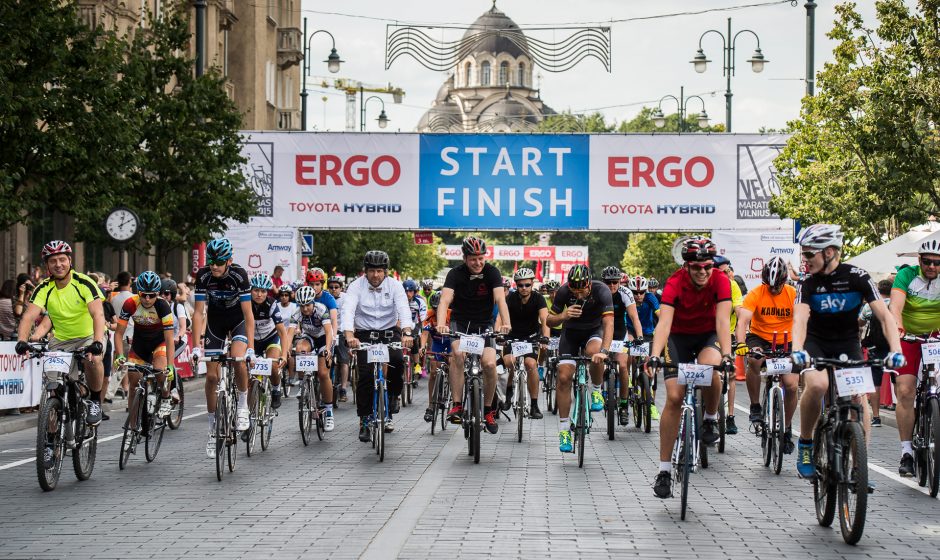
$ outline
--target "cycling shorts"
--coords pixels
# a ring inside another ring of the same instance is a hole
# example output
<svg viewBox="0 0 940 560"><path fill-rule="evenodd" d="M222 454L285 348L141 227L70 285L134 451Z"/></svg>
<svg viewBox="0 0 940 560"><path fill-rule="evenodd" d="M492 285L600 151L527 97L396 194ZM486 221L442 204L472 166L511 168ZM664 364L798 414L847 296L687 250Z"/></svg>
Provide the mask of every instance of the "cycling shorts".
<svg viewBox="0 0 940 560"><path fill-rule="evenodd" d="M532 342L533 352L527 353L522 357L526 359L530 358L536 360L539 358L540 346L539 342ZM512 356L512 349L511 344L508 343L503 346L502 353L503 357L508 356Z"/></svg>
<svg viewBox="0 0 940 560"><path fill-rule="evenodd" d="M745 343L748 349L759 348L764 351L771 351L773 346L772 343L755 334L749 332L746 336ZM778 349L780 349L781 340L778 344Z"/></svg>
<svg viewBox="0 0 940 560"><path fill-rule="evenodd" d="M439 337L435 336L431 338L431 347L430 352L434 354L446 354L451 352L451 338L447 337ZM439 361L440 356L433 356L431 358Z"/></svg>
<svg viewBox="0 0 940 560"><path fill-rule="evenodd" d="M701 351L707 348L713 348L720 353L720 348L717 338L717 332L712 332L697 334L685 334L673 333L669 335L667 343L666 354L666 360L675 363L694 363ZM663 379L670 379L678 376L678 371L674 369L664 369Z"/></svg>
<svg viewBox="0 0 940 560"><path fill-rule="evenodd" d="M154 357L161 356L166 358L167 354L167 350L162 330L159 337L155 336L135 336L132 340L130 349L128 353L128 361L135 364L152 364Z"/></svg>
<svg viewBox="0 0 940 560"><path fill-rule="evenodd" d="M840 359L841 354L845 354L849 360L862 360L863 356L861 346L858 339L841 340L838 341L822 340L807 334L803 348L811 357L816 358Z"/></svg>
<svg viewBox="0 0 940 560"><path fill-rule="evenodd" d="M240 314L236 317L230 318L223 316L215 320L212 318L207 319L207 326L204 341L204 348L206 352L217 351L221 351L224 347L226 338L231 336L232 342L241 342L247 345L248 341L246 334L244 319Z"/></svg>
<svg viewBox="0 0 940 560"><path fill-rule="evenodd" d="M907 361L907 365L896 370L898 375L918 375L920 371L922 358L921 347L921 342L909 342L901 340L901 349ZM934 337L940 333L936 332L921 335L927 337L927 336Z"/></svg>
<svg viewBox="0 0 940 560"><path fill-rule="evenodd" d="M281 343L279 336L276 331L264 339L254 341L254 347L255 355L259 357L264 357L267 355L267 351L272 348L280 349Z"/></svg>
<svg viewBox="0 0 940 560"><path fill-rule="evenodd" d="M558 356L565 355L578 356L582 354L587 344L594 339L601 341L603 340L603 327L600 326L594 329L579 329L563 328L560 338L558 352ZM558 364L566 364L575 365L575 361L562 359Z"/></svg>
<svg viewBox="0 0 940 560"><path fill-rule="evenodd" d="M296 350L297 342L303 340L310 344L311 352L319 354L321 350L326 347L326 339L325 335L317 337L313 337L308 334L300 334L295 337L294 343L294 347Z"/></svg>
<svg viewBox="0 0 940 560"><path fill-rule="evenodd" d="M453 321L450 324L451 333L458 332L469 334L477 334L489 331L493 329L493 323L489 322L475 323L474 322L457 324L457 322ZM488 338L486 341L486 348L495 348L495 342L493 338ZM459 350L459 345L456 349L454 350Z"/></svg>

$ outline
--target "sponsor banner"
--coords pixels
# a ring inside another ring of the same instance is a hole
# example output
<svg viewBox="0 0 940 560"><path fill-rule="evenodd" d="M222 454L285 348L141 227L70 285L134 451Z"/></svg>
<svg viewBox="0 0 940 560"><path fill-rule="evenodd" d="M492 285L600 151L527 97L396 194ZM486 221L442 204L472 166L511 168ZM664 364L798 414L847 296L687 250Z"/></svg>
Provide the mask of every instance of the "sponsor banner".
<svg viewBox="0 0 940 560"><path fill-rule="evenodd" d="M792 230L785 221L772 222L783 229L767 231L727 230L712 231L712 238L718 247L720 253L730 260L735 273L743 278L747 287L751 289L761 284L761 271L765 262L778 255L798 269L800 265L799 246L793 243Z"/></svg>
<svg viewBox="0 0 940 560"><path fill-rule="evenodd" d="M15 342L0 342L0 410L9 409L31 407L39 404L42 366L37 360L30 361L26 358L15 354Z"/></svg>
<svg viewBox="0 0 940 560"><path fill-rule="evenodd" d="M524 250L524 260L530 260L534 261L545 260L555 260L555 247L551 246L527 246Z"/></svg>
<svg viewBox="0 0 940 560"><path fill-rule="evenodd" d="M484 230L515 229L588 229L588 205L589 137L585 135L474 134L470 135L421 135L420 140L420 207L419 224L421 228Z"/></svg>
<svg viewBox="0 0 940 560"><path fill-rule="evenodd" d="M283 278L299 278L300 274L298 266L298 246L299 234L296 228L285 228L233 225L227 230L226 235L233 245L234 257L234 262L242 266L251 275L260 272L272 273L275 266L281 265L284 269Z"/></svg>
<svg viewBox="0 0 940 560"><path fill-rule="evenodd" d="M418 135L309 133L271 133L245 132L242 153L247 160L243 168L249 183L258 196L258 213L251 223L258 225L288 225L302 229L344 228L349 229L416 229L418 198Z"/></svg>
<svg viewBox="0 0 940 560"><path fill-rule="evenodd" d="M729 226L748 227L746 220L778 219L766 211L766 201L776 186L771 162L787 137L755 135L625 135L595 135L590 138L591 165L590 178L590 229L595 230L710 230ZM754 199L754 207L761 211L747 212L739 199L739 191ZM765 227L758 220L749 227Z"/></svg>
<svg viewBox="0 0 940 560"><path fill-rule="evenodd" d="M518 245L505 246L501 245L499 246L494 246L494 260L500 260L519 261L524 260L524 246Z"/></svg>
<svg viewBox="0 0 940 560"><path fill-rule="evenodd" d="M561 259L575 263L586 263L589 258L589 246L558 246L536 247L487 245L487 259L492 260L520 261L527 260L535 261L542 260L555 260L556 256ZM461 245L444 245L442 255L446 260L463 260Z"/></svg>

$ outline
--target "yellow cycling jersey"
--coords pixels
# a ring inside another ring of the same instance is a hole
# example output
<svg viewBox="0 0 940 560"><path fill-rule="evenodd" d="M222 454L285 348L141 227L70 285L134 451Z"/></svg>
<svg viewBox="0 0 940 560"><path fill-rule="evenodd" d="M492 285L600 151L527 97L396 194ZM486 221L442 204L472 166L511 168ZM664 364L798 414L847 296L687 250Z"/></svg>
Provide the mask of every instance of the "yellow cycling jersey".
<svg viewBox="0 0 940 560"><path fill-rule="evenodd" d="M97 285L87 276L73 270L68 284L63 288L59 289L51 277L43 281L34 291L30 301L47 312L53 324L56 340L70 340L91 337L93 333L93 320L87 305L94 300L103 300L103 296Z"/></svg>

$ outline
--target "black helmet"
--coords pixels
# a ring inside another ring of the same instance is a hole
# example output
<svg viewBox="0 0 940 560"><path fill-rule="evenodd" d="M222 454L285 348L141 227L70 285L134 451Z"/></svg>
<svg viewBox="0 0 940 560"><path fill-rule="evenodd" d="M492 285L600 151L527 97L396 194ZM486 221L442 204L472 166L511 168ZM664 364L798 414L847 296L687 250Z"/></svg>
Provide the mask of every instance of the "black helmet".
<svg viewBox="0 0 940 560"><path fill-rule="evenodd" d="M614 266L609 266L604 268L601 275L603 280L614 280L621 281L623 273L620 269Z"/></svg>
<svg viewBox="0 0 940 560"><path fill-rule="evenodd" d="M428 304L432 309L437 308L440 302L441 296L441 291L435 291L430 295Z"/></svg>
<svg viewBox="0 0 940 560"><path fill-rule="evenodd" d="M590 269L584 264L576 264L568 271L568 285L572 288L582 288L590 284L592 280Z"/></svg>
<svg viewBox="0 0 940 560"><path fill-rule="evenodd" d="M161 280L161 284L160 293L167 293L171 294L175 296L178 290L178 286L176 282L171 278L168 277Z"/></svg>
<svg viewBox="0 0 940 560"><path fill-rule="evenodd" d="M483 240L472 236L465 239L462 244L462 252L464 256L475 255L482 255L486 253L487 246Z"/></svg>
<svg viewBox="0 0 940 560"><path fill-rule="evenodd" d="M364 259L364 268L375 268L388 269L390 263L388 254L383 251L374 250L366 252Z"/></svg>

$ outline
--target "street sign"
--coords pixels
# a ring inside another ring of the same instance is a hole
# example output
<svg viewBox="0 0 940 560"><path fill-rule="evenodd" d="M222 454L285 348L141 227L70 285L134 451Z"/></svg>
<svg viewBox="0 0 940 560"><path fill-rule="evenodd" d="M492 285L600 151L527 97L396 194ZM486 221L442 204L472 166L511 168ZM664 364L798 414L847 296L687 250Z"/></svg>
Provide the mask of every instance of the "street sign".
<svg viewBox="0 0 940 560"><path fill-rule="evenodd" d="M419 245L433 244L433 232L427 231L415 231L414 234L414 244Z"/></svg>
<svg viewBox="0 0 940 560"><path fill-rule="evenodd" d="M313 234L302 234L302 248L301 252L302 256L313 256L314 253L313 248L314 244L313 239Z"/></svg>

